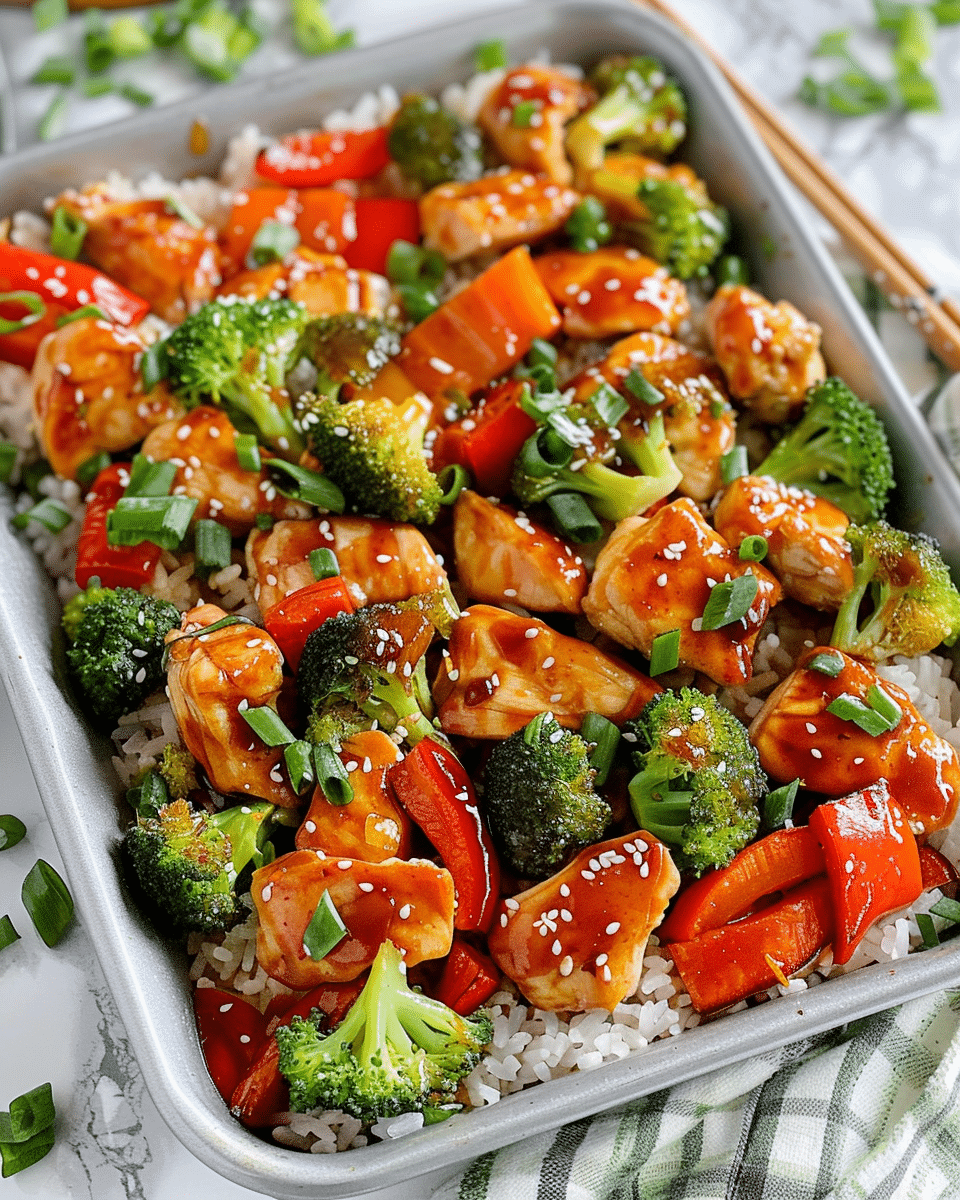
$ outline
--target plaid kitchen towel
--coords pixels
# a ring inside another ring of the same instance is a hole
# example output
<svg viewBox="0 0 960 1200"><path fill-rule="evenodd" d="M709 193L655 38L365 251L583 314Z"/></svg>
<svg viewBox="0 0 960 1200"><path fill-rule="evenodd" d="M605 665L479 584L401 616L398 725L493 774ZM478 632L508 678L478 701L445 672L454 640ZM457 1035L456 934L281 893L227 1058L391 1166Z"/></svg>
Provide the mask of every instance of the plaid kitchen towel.
<svg viewBox="0 0 960 1200"><path fill-rule="evenodd" d="M628 1105L483 1156L433 1193L433 1200L956 1200L960 1193L960 1009L954 994L939 993L865 1019L836 1032L793 1044L649 1096Z"/></svg>

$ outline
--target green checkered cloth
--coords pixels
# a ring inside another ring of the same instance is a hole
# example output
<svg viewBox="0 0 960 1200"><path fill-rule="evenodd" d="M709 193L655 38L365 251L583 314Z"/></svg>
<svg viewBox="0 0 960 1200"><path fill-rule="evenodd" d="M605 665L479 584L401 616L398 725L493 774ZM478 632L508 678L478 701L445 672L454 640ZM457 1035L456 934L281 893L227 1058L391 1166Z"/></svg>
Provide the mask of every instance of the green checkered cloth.
<svg viewBox="0 0 960 1200"><path fill-rule="evenodd" d="M483 1156L433 1193L433 1200L956 1200L960 1193L960 1012L951 1007L951 996L939 993L866 1018L837 1032L798 1042L656 1093L622 1107Z"/></svg>

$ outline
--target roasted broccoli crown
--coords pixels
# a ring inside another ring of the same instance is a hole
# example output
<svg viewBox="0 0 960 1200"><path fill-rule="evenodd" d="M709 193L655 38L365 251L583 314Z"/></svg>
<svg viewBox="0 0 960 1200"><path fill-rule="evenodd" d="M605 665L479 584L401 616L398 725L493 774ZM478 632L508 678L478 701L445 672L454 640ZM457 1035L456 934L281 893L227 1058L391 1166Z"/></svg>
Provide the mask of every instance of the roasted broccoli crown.
<svg viewBox="0 0 960 1200"><path fill-rule="evenodd" d="M894 483L891 453L883 424L872 408L858 397L839 378L831 377L808 390L804 410L797 424L786 433L754 471L755 475L768 476L784 484L802 487L833 502L855 522L862 523L879 520L883 514L888 494Z"/></svg>
<svg viewBox="0 0 960 1200"><path fill-rule="evenodd" d="M400 352L400 338L396 326L382 318L354 313L343 313L313 318L304 327L294 357L296 361L308 360L317 368L317 379L312 389L317 395L338 399L344 384L362 387L368 385L390 358Z"/></svg>
<svg viewBox="0 0 960 1200"><path fill-rule="evenodd" d="M320 1033L320 1014L308 1021L296 1016L288 1025L277 1028L275 1035L279 1050L278 1067L290 1085L291 1109L302 1112L320 1108L348 1112L367 1124L405 1112L421 1112L436 1120L454 1109L456 1087L478 1062L483 1047L492 1038L492 1022L482 1009L468 1018L409 987L402 955L393 943L385 940L377 954L363 989L341 1023L331 1033Z"/></svg>
<svg viewBox="0 0 960 1200"><path fill-rule="evenodd" d="M600 100L572 123L567 133L566 148L576 167L583 170L595 169L602 164L605 147L621 143L626 149L658 157L666 157L675 149L686 134L686 100L679 85L656 59L645 56L611 56L602 60L591 73L590 80L601 96Z"/></svg>
<svg viewBox="0 0 960 1200"><path fill-rule="evenodd" d="M579 735L562 728L550 712L541 714L492 749L485 771L484 808L491 834L505 866L523 879L544 879L557 871L581 848L602 839L613 815L607 802L595 792L593 781L595 773L589 762L590 747Z"/></svg>
<svg viewBox="0 0 960 1200"><path fill-rule="evenodd" d="M274 806L263 801L251 802L208 815L192 807L182 798L162 807L155 817L140 817L125 835L124 848L160 931L172 934L193 931L209 933L226 930L246 916L247 909L235 891L237 879L247 866L260 867L275 857L268 836Z"/></svg>
<svg viewBox="0 0 960 1200"><path fill-rule="evenodd" d="M631 221L622 226L622 232L646 254L665 266L672 275L685 280L704 273L718 256L729 236L729 218L725 209L711 201L705 189L685 184L675 179L644 179L638 184L637 195L650 215L643 221Z"/></svg>
<svg viewBox="0 0 960 1200"><path fill-rule="evenodd" d="M76 638L84 614L88 606L106 598L112 594L113 590L99 585L92 581L85 589L74 596L65 604L61 619L61 624L68 641L73 642Z"/></svg>
<svg viewBox="0 0 960 1200"><path fill-rule="evenodd" d="M164 678L162 658L166 633L180 625L180 612L173 604L143 595L131 588L94 588L70 601L64 615L75 636L66 653L70 672L84 703L98 724L107 729L114 728L119 717L140 707L146 697L160 686Z"/></svg>
<svg viewBox="0 0 960 1200"><path fill-rule="evenodd" d="M870 525L850 525L846 532L854 563L854 587L840 606L830 644L850 654L877 662L899 653L908 656L926 654L942 643L952 645L960 632L960 596L935 540L924 533L908 533L880 521Z"/></svg>
<svg viewBox="0 0 960 1200"><path fill-rule="evenodd" d="M298 420L307 437L311 451L320 459L325 475L341 488L351 511L382 516L395 521L426 525L436 520L442 493L437 479L426 463L423 450L425 427L422 410L399 406L386 399L356 399L342 405L333 399L308 393L298 400Z"/></svg>
<svg viewBox="0 0 960 1200"><path fill-rule="evenodd" d="M426 190L447 182L468 182L479 178L483 172L482 139L478 128L464 123L451 111L429 96L419 93L405 96L391 123L388 140L390 154L405 176L417 182Z"/></svg>
<svg viewBox="0 0 960 1200"><path fill-rule="evenodd" d="M163 346L168 381L175 394L188 404L221 403L251 422L262 440L287 457L297 457L304 447L295 426L285 390L286 372L296 363L296 348L307 318L305 307L284 298L252 300L231 297L209 301L174 330Z"/></svg>
<svg viewBox="0 0 960 1200"><path fill-rule="evenodd" d="M413 602L369 604L352 613L342 612L324 621L306 640L297 674L298 702L318 740L331 731L342 730L348 737L350 729L366 727L375 719L383 729L401 731L411 745L433 732L429 714L421 706L429 694L422 686L423 657L434 635L434 625Z"/></svg>
<svg viewBox="0 0 960 1200"><path fill-rule="evenodd" d="M767 781L745 726L713 696L686 687L653 697L636 718L624 724L624 739L635 742L634 761L640 772L629 782L630 804L640 826L668 844L679 867L699 875L707 869L724 866L757 834L760 818L758 805L765 793Z"/></svg>

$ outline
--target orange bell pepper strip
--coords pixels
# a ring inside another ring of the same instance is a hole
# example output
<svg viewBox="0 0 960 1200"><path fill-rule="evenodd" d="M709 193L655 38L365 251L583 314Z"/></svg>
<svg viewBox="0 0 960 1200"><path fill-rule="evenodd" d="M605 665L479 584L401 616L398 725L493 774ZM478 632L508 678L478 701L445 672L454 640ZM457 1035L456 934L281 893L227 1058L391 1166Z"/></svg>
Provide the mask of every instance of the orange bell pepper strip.
<svg viewBox="0 0 960 1200"><path fill-rule="evenodd" d="M211 987L194 989L194 1009L199 1038L208 1071L217 1089L228 1105L236 1088L256 1058L267 1037L267 1018L249 1003L238 995Z"/></svg>
<svg viewBox="0 0 960 1200"><path fill-rule="evenodd" d="M522 409L520 401L525 385L522 380L507 380L489 390L465 416L440 431L433 448L433 469L438 472L450 464L460 464L469 470L472 476L474 489L484 496L494 495L502 497L508 492L513 463L525 442L537 428L536 421Z"/></svg>
<svg viewBox="0 0 960 1200"><path fill-rule="evenodd" d="M342 612L351 612L355 610L346 582L339 575L320 580L301 588L269 607L263 615L264 626L277 643L286 661L295 673L308 636L328 618Z"/></svg>
<svg viewBox="0 0 960 1200"><path fill-rule="evenodd" d="M510 251L403 337L398 363L419 389L433 397L453 388L469 395L510 369L526 354L535 338L550 339L561 325L560 315L536 272L526 247L520 246Z"/></svg>
<svg viewBox="0 0 960 1200"><path fill-rule="evenodd" d="M130 463L114 463L100 471L87 495L87 507L78 540L75 581L83 589L96 576L104 587L127 587L138 589L151 580L162 553L161 548L153 542L145 541L133 546L110 544L107 534L107 517L125 492L129 479Z"/></svg>
<svg viewBox="0 0 960 1200"><path fill-rule="evenodd" d="M278 187L262 187L238 193L219 240L223 258L224 272L228 277L244 269L252 241L264 221L278 221L292 225L299 233L302 245L319 253L341 254L355 235L354 201L342 191L330 188L307 188L298 190Z"/></svg>
<svg viewBox="0 0 960 1200"><path fill-rule="evenodd" d="M432 993L434 997L461 1015L468 1016L486 1002L501 986L501 975L496 965L486 954L455 934L450 953L447 958L441 976Z"/></svg>
<svg viewBox="0 0 960 1200"><path fill-rule="evenodd" d="M814 833L806 826L775 831L742 849L726 867L706 873L682 891L657 931L661 940L686 941L743 916L753 910L763 898L775 892L783 892L825 872L824 854Z"/></svg>
<svg viewBox="0 0 960 1200"><path fill-rule="evenodd" d="M419 204L415 201L390 198L359 198L355 201L356 237L342 252L351 268L369 270L385 276L387 255L393 242L399 239L416 244L420 238Z"/></svg>
<svg viewBox="0 0 960 1200"><path fill-rule="evenodd" d="M833 949L835 964L846 963L870 926L882 916L911 903L921 894L924 885L916 840L902 811L890 794L886 780L882 780L846 797L818 806L811 815L809 825L823 847L836 917L836 925Z"/></svg>
<svg viewBox="0 0 960 1200"><path fill-rule="evenodd" d="M927 845L918 846L923 887L925 891L934 888L944 888L956 883L960 876L954 866L942 853Z"/></svg>
<svg viewBox="0 0 960 1200"><path fill-rule="evenodd" d="M667 943L665 951L673 960L697 1012L707 1013L725 1008L782 981L809 961L832 940L833 912L830 881L822 875L790 890L777 902L744 919L706 931L691 940Z"/></svg>
<svg viewBox="0 0 960 1200"><path fill-rule="evenodd" d="M499 894L499 863L488 831L483 821L469 776L454 754L432 739L424 739L404 758L389 769L387 779L399 803L427 835L453 879L456 899L454 927L460 930L485 931L491 923Z"/></svg>
<svg viewBox="0 0 960 1200"><path fill-rule="evenodd" d="M300 132L282 138L274 145L261 152L256 163L256 172L260 177L283 186L296 188L325 187L339 180L359 180L374 177L390 162L386 127L360 131Z"/></svg>

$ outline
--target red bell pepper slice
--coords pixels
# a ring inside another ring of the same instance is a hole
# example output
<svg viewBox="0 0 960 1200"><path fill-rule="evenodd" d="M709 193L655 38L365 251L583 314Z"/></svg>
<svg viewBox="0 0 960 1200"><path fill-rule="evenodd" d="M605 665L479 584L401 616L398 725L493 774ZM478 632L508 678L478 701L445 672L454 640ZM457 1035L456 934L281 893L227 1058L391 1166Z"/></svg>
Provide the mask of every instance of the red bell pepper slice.
<svg viewBox="0 0 960 1200"><path fill-rule="evenodd" d="M209 987L194 989L194 1010L201 1047L210 1076L224 1100L229 1104L235 1089L260 1051L267 1036L267 1018L250 1004L235 994Z"/></svg>
<svg viewBox="0 0 960 1200"><path fill-rule="evenodd" d="M780 982L812 959L832 939L833 915L830 886L827 877L818 877L791 890L777 902L744 919L707 931L688 941L669 942L664 949L674 962L697 1012L711 1012L727 1007Z"/></svg>
<svg viewBox="0 0 960 1200"><path fill-rule="evenodd" d="M458 936L455 936L441 976L433 992L434 997L461 1015L469 1015L486 1002L501 986L501 976L496 964L485 954Z"/></svg>
<svg viewBox="0 0 960 1200"><path fill-rule="evenodd" d="M924 890L947 887L957 882L960 876L952 863L942 853L927 845L922 845L918 848L923 886Z"/></svg>
<svg viewBox="0 0 960 1200"><path fill-rule="evenodd" d="M300 236L302 245L319 253L341 254L355 236L354 221L354 201L342 191L330 188L307 188L299 190L279 187L250 188L238 194L219 240L227 276L244 270L251 242L264 221L280 221L293 224Z"/></svg>
<svg viewBox="0 0 960 1200"><path fill-rule="evenodd" d="M295 1016L307 1019L315 1008L326 1015L325 1028L333 1028L341 1022L362 989L363 979L347 983L321 985L287 1007L280 1018L267 1024L267 1041L261 1043L260 1052L254 1057L226 1100L235 1116L248 1128L256 1128L274 1124L276 1115L289 1110L289 1086L279 1070L279 1048L273 1034L278 1027L289 1024Z"/></svg>
<svg viewBox="0 0 960 1200"><path fill-rule="evenodd" d="M657 932L661 940L682 941L694 938L706 930L717 928L750 912L765 897L774 892L783 892L825 872L824 854L814 833L806 826L776 831L742 849L726 867L705 874L682 891Z"/></svg>
<svg viewBox="0 0 960 1200"><path fill-rule="evenodd" d="M913 902L923 891L921 867L916 840L902 811L890 794L885 779L841 799L818 806L811 815L809 824L823 848L836 916L836 926L833 950L836 964L846 963L870 926L882 916Z"/></svg>
<svg viewBox="0 0 960 1200"><path fill-rule="evenodd" d="M269 607L263 615L264 626L276 642L292 670L296 671L308 636L328 618L342 612L353 612L355 607L346 584L341 576L333 576L307 585Z"/></svg>
<svg viewBox="0 0 960 1200"><path fill-rule="evenodd" d="M374 177L390 162L386 127L378 127L371 130L360 131L300 132L282 138L274 145L261 152L256 162L256 173L263 178L286 187L325 187L339 180L359 180Z"/></svg>
<svg viewBox="0 0 960 1200"><path fill-rule="evenodd" d="M475 489L482 495L503 496L508 492L513 463L524 443L536 429L536 421L521 408L520 399L525 385L519 380L509 380L490 389L475 408L440 432L433 449L433 469L438 472L453 462L465 467L471 472Z"/></svg>
<svg viewBox="0 0 960 1200"><path fill-rule="evenodd" d="M75 580L84 589L93 577L98 577L103 586L112 588L125 587L139 589L152 578L162 553L161 547L147 540L133 546L113 545L107 539L107 517L123 495L129 480L130 463L116 463L102 469L87 494L87 507L78 541Z"/></svg>
<svg viewBox="0 0 960 1200"><path fill-rule="evenodd" d="M356 240L347 245L343 252L349 267L364 269L385 275L387 256L392 243L398 239L417 244L420 238L419 206L416 201L388 198L358 198L355 203L356 223Z"/></svg>
<svg viewBox="0 0 960 1200"><path fill-rule="evenodd" d="M387 778L399 803L424 832L440 855L444 865L453 877L456 900L454 924L456 929L485 931L491 923L499 893L499 863L488 832L483 822L469 776L453 753L431 739L425 739L387 772Z"/></svg>

